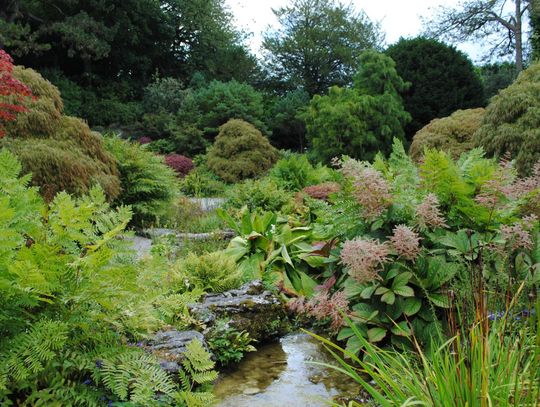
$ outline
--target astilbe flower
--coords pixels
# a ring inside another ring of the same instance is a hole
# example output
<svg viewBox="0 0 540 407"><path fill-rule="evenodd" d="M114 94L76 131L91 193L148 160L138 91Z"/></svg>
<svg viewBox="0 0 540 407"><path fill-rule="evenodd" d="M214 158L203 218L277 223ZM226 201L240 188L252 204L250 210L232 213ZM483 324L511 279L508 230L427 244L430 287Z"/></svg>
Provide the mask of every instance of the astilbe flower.
<svg viewBox="0 0 540 407"><path fill-rule="evenodd" d="M290 300L287 304L289 310L298 314L303 314L314 318L318 320L323 320L330 318L331 322L330 327L335 331L339 330L345 323L344 316L350 314L348 300L344 291L338 291L332 294L326 289L319 287L319 291L308 301L303 297L300 297Z"/></svg>
<svg viewBox="0 0 540 407"><path fill-rule="evenodd" d="M529 177L516 179L514 182L507 186L502 190L505 195L510 199L518 199L522 198L540 187L540 161L533 166L532 174Z"/></svg>
<svg viewBox="0 0 540 407"><path fill-rule="evenodd" d="M506 241L508 247L512 250L524 249L529 251L533 246L533 241L530 233L537 221L537 218L534 214L529 216L525 217L519 222L517 222L512 225L504 225L500 228L503 239Z"/></svg>
<svg viewBox="0 0 540 407"><path fill-rule="evenodd" d="M421 204L418 205L416 209L416 215L418 223L420 227L425 229L430 228L444 228L448 227L442 214L439 208L439 202L437 197L434 193L429 193L424 199Z"/></svg>
<svg viewBox="0 0 540 407"><path fill-rule="evenodd" d="M346 176L352 178L353 182L354 190L353 194L358 203L362 206L363 211L362 215L368 220L372 220L378 217L384 210L390 206L391 202L391 198L390 187L380 172L371 167L365 165L354 160L348 160L343 163L341 171Z"/></svg>
<svg viewBox="0 0 540 407"><path fill-rule="evenodd" d="M389 248L387 243L382 243L373 239L365 239L357 238L357 239L346 241L343 246L341 253L341 263L347 267L349 275L360 283L370 282L375 279L379 278L378 272L381 266L389 260Z"/></svg>
<svg viewBox="0 0 540 407"><path fill-rule="evenodd" d="M393 230L393 234L390 238L390 241L398 256L404 258L408 260L414 261L418 255L421 249L420 246L420 241L421 239L418 234L409 227L405 225L397 225Z"/></svg>

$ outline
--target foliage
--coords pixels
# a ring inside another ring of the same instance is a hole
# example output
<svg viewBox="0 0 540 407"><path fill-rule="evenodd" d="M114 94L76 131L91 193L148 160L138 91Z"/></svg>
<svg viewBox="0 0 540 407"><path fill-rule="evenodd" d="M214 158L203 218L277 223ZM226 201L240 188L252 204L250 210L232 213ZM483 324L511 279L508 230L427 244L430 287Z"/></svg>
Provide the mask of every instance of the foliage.
<svg viewBox="0 0 540 407"><path fill-rule="evenodd" d="M540 5L536 2L530 2L530 25L532 30L530 37L531 46L532 50L532 56L536 61L540 56Z"/></svg>
<svg viewBox="0 0 540 407"><path fill-rule="evenodd" d="M383 41L378 25L373 23L363 12L356 12L351 5L347 6L332 0L295 0L292 4L273 11L281 26L278 30L268 30L264 35L263 46L266 52L266 66L272 81L286 89L293 90L299 87L311 96L325 93L329 87L334 85L343 86L349 84L357 67L357 59L362 51L376 47Z"/></svg>
<svg viewBox="0 0 540 407"><path fill-rule="evenodd" d="M330 197L330 195L334 194L340 191L341 189L340 185L335 182L326 182L324 183L315 185L303 188L301 192L312 198L327 201Z"/></svg>
<svg viewBox="0 0 540 407"><path fill-rule="evenodd" d="M254 340L249 336L248 332L242 331L241 333L229 325L229 321L225 320L218 320L210 335L208 342L209 346L220 365L225 366L232 363L237 363L244 357L245 353L256 351L255 347L251 344Z"/></svg>
<svg viewBox="0 0 540 407"><path fill-rule="evenodd" d="M169 206L176 196L179 189L174 171L164 163L163 158L154 154L138 143L133 143L123 140L117 136L110 136L105 139L106 147L118 162L122 192L115 202L122 205L130 205L133 211L132 224L139 227L153 223L166 214Z"/></svg>
<svg viewBox="0 0 540 407"><path fill-rule="evenodd" d="M183 177L187 175L194 167L192 160L182 155L176 154L168 154L165 158L165 163L174 170L179 176Z"/></svg>
<svg viewBox="0 0 540 407"><path fill-rule="evenodd" d="M523 70L524 40L523 35L525 31L523 25L531 9L529 0L512 0L513 7L505 7L505 0L467 0L454 8L441 6L437 9L430 21L425 21L428 33L432 36L444 38L456 42L471 40L481 41L488 50L485 57L489 59L513 54L517 72Z"/></svg>
<svg viewBox="0 0 540 407"><path fill-rule="evenodd" d="M398 74L404 80L411 83L411 87L402 94L405 110L411 114L412 120L406 127L407 140L411 140L415 133L434 119L448 116L458 109L466 109L479 107L484 105L484 98L482 82L476 73L472 63L466 55L452 47L433 39L420 37L411 39L401 39L384 52L395 61L395 67Z"/></svg>
<svg viewBox="0 0 540 407"><path fill-rule="evenodd" d="M157 113L162 111L174 114L180 109L186 96L186 92L182 83L180 80L171 77L161 78L157 77L154 81L145 88L142 102L145 112L150 113Z"/></svg>
<svg viewBox="0 0 540 407"><path fill-rule="evenodd" d="M104 148L101 135L91 131L83 121L62 114L63 105L59 90L33 70L16 66L13 70L13 75L30 89L35 98L26 103L27 111L19 114L16 121L6 123L5 129L8 137L3 139L0 144L17 155L23 164L23 173L33 173L32 184L41 187L41 194L49 201L60 191L65 190L71 193L82 194L88 192L93 185L100 185L110 199L117 197L120 191L120 184L115 159Z"/></svg>
<svg viewBox="0 0 540 407"><path fill-rule="evenodd" d="M185 284L192 289L198 288L208 292L223 292L232 289L239 288L243 281L243 277L238 270L235 261L225 253L221 251L217 251L199 256L191 253L185 258L179 261L177 265L180 273L184 278Z"/></svg>
<svg viewBox="0 0 540 407"><path fill-rule="evenodd" d="M272 103L266 121L271 129L271 141L273 145L280 149L288 149L303 152L306 146L306 133L305 124L302 119L298 117L299 112L306 108L310 100L309 94L303 90L298 89L287 93L282 97L276 98Z"/></svg>
<svg viewBox="0 0 540 407"><path fill-rule="evenodd" d="M220 131L213 146L209 149L208 156L208 167L221 178L227 182L236 182L261 175L269 169L277 159L277 151L273 148L265 137L252 125L242 120L232 119L220 127Z"/></svg>
<svg viewBox="0 0 540 407"><path fill-rule="evenodd" d="M516 79L517 75L516 69L514 63L504 62L500 62L498 63L486 64L477 68L484 87L484 95L487 102L501 90L508 87Z"/></svg>
<svg viewBox="0 0 540 407"><path fill-rule="evenodd" d="M1 306L0 373L0 400L3 405L33 404L99 406L106 400L150 406L158 400L164 405L176 405L181 396L174 382L159 366L156 360L137 347L128 344L131 339L140 340L163 324L156 309L152 305L154 298L168 294L169 287L164 284L166 274L174 281L170 271L160 267L140 267L129 259L121 234L132 216L126 207L110 210L102 191L93 188L88 196L75 200L65 193L58 194L49 206L44 204L36 189L27 187L30 177L17 178L22 168L12 154L3 149L0 153L0 189L2 193L0 227L3 238L0 247Z"/></svg>
<svg viewBox="0 0 540 407"><path fill-rule="evenodd" d="M516 332L508 333L503 320L493 324L488 333L482 331L482 324L475 325L466 336L457 336L425 352L418 348L416 353L402 353L391 350L382 349L366 340L360 331L355 330L356 337L365 350L365 360L319 336L313 335L324 343L339 363L339 367L328 364L323 365L330 368L339 370L364 388L377 404L382 406L407 405L417 405L449 407L457 405L479 406L490 405L509 406L536 405L540 395L538 345L536 338L539 326L523 327ZM350 406L361 406L357 402L351 402ZM364 374L369 375L373 382L367 380Z"/></svg>
<svg viewBox="0 0 540 407"><path fill-rule="evenodd" d="M225 190L225 186L221 180L212 172L208 169L206 165L197 165L197 167L181 180L181 189L183 193L189 196L200 197L212 197L221 196Z"/></svg>
<svg viewBox="0 0 540 407"><path fill-rule="evenodd" d="M494 97L486 109L483 124L474 136L475 144L483 147L488 154L502 155L508 152L515 158L518 171L522 174L529 173L534 164L540 156L539 144L540 136L540 115L538 111L540 104L539 90L540 86L540 64L533 64L527 70L523 71L514 83Z"/></svg>
<svg viewBox="0 0 540 407"><path fill-rule="evenodd" d="M288 204L291 200L289 193L278 185L276 182L268 178L264 178L257 180L247 180L241 183L236 184L229 189L226 194L227 201L224 207L238 210L246 206L250 212L261 211L278 212Z"/></svg>
<svg viewBox="0 0 540 407"><path fill-rule="evenodd" d="M404 138L403 126L410 120L409 114L404 110L399 93L405 90L407 86L396 72L393 61L388 57L373 51L367 51L360 56L360 69L354 77L354 89L332 87L327 96L314 96L306 112L301 115L306 123L308 140L312 149L311 153L318 161L329 162L332 158L345 154L355 158L371 160L379 150L384 154L390 153L392 137Z"/></svg>
<svg viewBox="0 0 540 407"><path fill-rule="evenodd" d="M9 121L15 120L18 113L23 112L27 110L23 103L25 98L32 96L32 94L29 88L17 79L13 77L13 61L10 55L3 50L0 50L0 96L2 97L2 101L0 101L0 138L4 136L4 132L3 123Z"/></svg>
<svg viewBox="0 0 540 407"><path fill-rule="evenodd" d="M231 119L239 119L249 122L264 133L268 133L263 120L264 115L262 94L257 91L250 85L233 80L228 82L212 81L206 86L199 89L192 94L193 100L191 101L192 105L186 103L185 112L179 111L186 116L193 114L197 114L197 125L204 133L206 138L212 140L217 136L220 127ZM196 111L190 111L194 106Z"/></svg>
<svg viewBox="0 0 540 407"><path fill-rule="evenodd" d="M452 158L457 159L463 153L470 150L474 147L473 140L474 133L480 128L485 112L483 108L459 110L448 117L433 120L427 125L418 131L415 135L410 146L409 153L413 159L417 161L421 160L425 148L446 151Z"/></svg>
<svg viewBox="0 0 540 407"><path fill-rule="evenodd" d="M285 153L282 158L278 161L270 171L269 176L280 186L290 191L298 191L307 186L313 185L324 181L327 176L328 168L319 166L315 169L308 160L307 156L302 154Z"/></svg>

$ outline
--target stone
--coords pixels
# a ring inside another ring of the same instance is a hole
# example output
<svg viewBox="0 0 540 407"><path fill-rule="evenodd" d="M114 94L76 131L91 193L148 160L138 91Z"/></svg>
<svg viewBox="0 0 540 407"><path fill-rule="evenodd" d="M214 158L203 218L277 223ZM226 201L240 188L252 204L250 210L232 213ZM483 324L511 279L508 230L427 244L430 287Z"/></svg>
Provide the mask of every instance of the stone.
<svg viewBox="0 0 540 407"><path fill-rule="evenodd" d="M173 374L177 373L180 369L184 354L186 350L186 346L194 339L199 340L206 348L207 346L204 336L199 332L191 330L189 331L180 331L173 329L163 331L158 331L152 339L147 344L145 349L157 357L163 370Z"/></svg>
<svg viewBox="0 0 540 407"><path fill-rule="evenodd" d="M201 303L190 305L190 312L193 317L203 322L206 326L206 332L210 332L217 320L227 320L229 325L239 331L246 331L252 339L262 342L274 339L284 334L288 327L288 321L284 306L278 297L273 293L265 289L261 281L256 280L245 284L241 288L217 294L208 294L202 298Z"/></svg>

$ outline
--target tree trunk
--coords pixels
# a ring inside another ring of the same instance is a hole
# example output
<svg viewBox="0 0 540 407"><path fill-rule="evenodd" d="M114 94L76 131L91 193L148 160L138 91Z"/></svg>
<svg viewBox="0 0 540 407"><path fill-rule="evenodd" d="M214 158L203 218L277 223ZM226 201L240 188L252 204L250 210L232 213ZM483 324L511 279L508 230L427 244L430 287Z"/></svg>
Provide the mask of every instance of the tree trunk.
<svg viewBox="0 0 540 407"><path fill-rule="evenodd" d="M516 70L519 74L523 69L523 48L522 39L523 41L522 34L522 17L521 0L515 0L515 15L516 19L515 26L515 56Z"/></svg>

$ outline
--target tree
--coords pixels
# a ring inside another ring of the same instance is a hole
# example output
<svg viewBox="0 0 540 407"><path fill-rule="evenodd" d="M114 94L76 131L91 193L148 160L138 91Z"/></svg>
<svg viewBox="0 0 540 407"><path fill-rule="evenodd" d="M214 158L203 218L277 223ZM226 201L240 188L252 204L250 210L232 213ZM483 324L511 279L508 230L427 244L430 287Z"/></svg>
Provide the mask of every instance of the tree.
<svg viewBox="0 0 540 407"><path fill-rule="evenodd" d="M282 97L276 98L269 110L267 121L271 129L271 140L274 146L281 149L288 149L302 151L306 145L306 132L305 123L298 115L306 108L310 101L310 98L306 91L300 89L289 92Z"/></svg>
<svg viewBox="0 0 540 407"><path fill-rule="evenodd" d="M520 72L523 68L523 53L524 49L523 38L523 24L526 14L530 13L532 3L537 0L512 0L513 8L506 7L507 0L468 0L463 2L456 8L440 7L431 21L427 21L427 32L431 35L453 41L460 41L473 40L482 41L483 45L491 45L487 57L508 55L513 53L517 71Z"/></svg>
<svg viewBox="0 0 540 407"><path fill-rule="evenodd" d="M522 175L530 172L533 166L540 158L540 62L532 65L521 73L513 84L494 97L486 109L486 114L481 127L475 134L473 139L477 146L482 146L488 154L501 156L508 152L516 159L516 168Z"/></svg>
<svg viewBox="0 0 540 407"><path fill-rule="evenodd" d="M23 103L26 98L32 96L32 93L26 85L13 76L13 61L10 55L0 49L0 138L4 137L4 124L8 122L16 119L16 114L27 111L27 109Z"/></svg>
<svg viewBox="0 0 540 407"><path fill-rule="evenodd" d="M410 82L411 86L403 95L405 110L411 114L412 119L406 128L407 139L411 140L415 133L435 118L445 117L457 110L479 107L484 105L483 89L481 81L474 69L472 62L461 52L452 47L433 39L420 37L411 39L401 39L386 50L386 54L395 61L397 73L406 81Z"/></svg>
<svg viewBox="0 0 540 407"><path fill-rule="evenodd" d="M363 12L357 12L350 6L345 6L332 0L293 0L292 5L273 10L281 25L280 29L264 33L263 46L265 50L266 66L271 80L282 83L285 89L293 90L300 87L311 95L325 93L332 84L342 86L350 83L357 66L357 59L361 52L367 49L378 47L383 40L377 24L372 23Z"/></svg>
<svg viewBox="0 0 540 407"><path fill-rule="evenodd" d="M531 37L531 45L533 56L533 58L538 59L540 58L540 2L536 1L532 1L531 4L530 17L530 21L532 30Z"/></svg>
<svg viewBox="0 0 540 407"><path fill-rule="evenodd" d="M486 64L477 68L477 72L478 72L482 81L484 89L484 98L488 101L501 90L511 85L517 76L515 64L510 62L496 62L498 63Z"/></svg>
<svg viewBox="0 0 540 407"><path fill-rule="evenodd" d="M400 94L409 86L400 78L395 69L395 65L391 58L373 51L367 51L360 56L360 69L354 77L354 85L352 89L333 86L326 96L314 96L307 110L302 116L306 123L308 140L311 148L310 154L316 159L328 162L334 157L344 154L364 160L371 160L379 150L386 155L391 149L393 138L403 139L404 135L403 127L410 119L410 115L404 110Z"/></svg>

